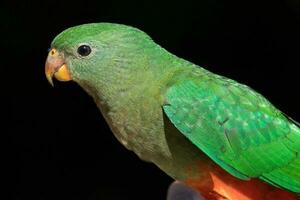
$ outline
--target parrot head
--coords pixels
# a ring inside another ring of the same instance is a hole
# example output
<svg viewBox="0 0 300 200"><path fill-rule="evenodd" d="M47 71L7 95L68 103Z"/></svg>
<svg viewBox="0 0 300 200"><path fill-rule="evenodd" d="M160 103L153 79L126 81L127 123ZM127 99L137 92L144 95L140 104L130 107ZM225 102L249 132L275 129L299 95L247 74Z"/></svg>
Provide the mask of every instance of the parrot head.
<svg viewBox="0 0 300 200"><path fill-rule="evenodd" d="M72 80L78 83L86 90L97 85L106 85L112 88L116 85L120 85L122 80L132 82L130 74L145 70L144 65L136 64L145 59L145 54L141 53L146 49L150 49L156 45L148 35L141 31L135 28L119 24L103 23L94 23L76 26L67 29L54 38L46 61L45 70L46 76L51 85L53 85L53 77L61 81L67 81Z"/></svg>

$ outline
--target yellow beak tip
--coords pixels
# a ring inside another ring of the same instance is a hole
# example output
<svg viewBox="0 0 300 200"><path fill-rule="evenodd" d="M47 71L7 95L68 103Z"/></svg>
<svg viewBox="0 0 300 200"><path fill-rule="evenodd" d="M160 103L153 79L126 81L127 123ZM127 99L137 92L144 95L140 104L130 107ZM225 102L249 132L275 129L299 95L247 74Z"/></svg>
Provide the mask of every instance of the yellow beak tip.
<svg viewBox="0 0 300 200"><path fill-rule="evenodd" d="M54 84L52 79L50 79L52 78L48 79L48 81L53 88L54 86Z"/></svg>
<svg viewBox="0 0 300 200"><path fill-rule="evenodd" d="M45 73L47 81L49 82L51 86L54 86L52 78L52 74L48 69L47 71L47 67Z"/></svg>

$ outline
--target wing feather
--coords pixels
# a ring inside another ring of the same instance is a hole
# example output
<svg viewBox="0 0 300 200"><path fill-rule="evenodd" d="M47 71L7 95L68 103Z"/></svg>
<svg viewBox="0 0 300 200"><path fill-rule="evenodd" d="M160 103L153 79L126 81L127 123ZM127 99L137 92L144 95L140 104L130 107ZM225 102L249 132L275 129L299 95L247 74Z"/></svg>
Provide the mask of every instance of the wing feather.
<svg viewBox="0 0 300 200"><path fill-rule="evenodd" d="M201 79L188 79L183 81L179 81L168 89L166 93L166 104L163 108L166 114L174 125L193 143L227 171L238 178L245 179L257 177L270 183L295 192L300 193L300 129L291 120L286 117L262 96L250 88L231 80L216 76L215 79L199 80Z"/></svg>

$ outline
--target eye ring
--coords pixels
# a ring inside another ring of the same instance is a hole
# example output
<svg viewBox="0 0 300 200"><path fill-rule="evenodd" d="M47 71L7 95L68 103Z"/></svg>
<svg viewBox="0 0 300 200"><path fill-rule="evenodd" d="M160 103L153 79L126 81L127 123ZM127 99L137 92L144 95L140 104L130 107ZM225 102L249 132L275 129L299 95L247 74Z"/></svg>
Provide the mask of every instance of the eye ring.
<svg viewBox="0 0 300 200"><path fill-rule="evenodd" d="M92 51L90 46L85 44L84 45L80 45L77 49L77 52L80 56L84 57L88 56L91 52Z"/></svg>

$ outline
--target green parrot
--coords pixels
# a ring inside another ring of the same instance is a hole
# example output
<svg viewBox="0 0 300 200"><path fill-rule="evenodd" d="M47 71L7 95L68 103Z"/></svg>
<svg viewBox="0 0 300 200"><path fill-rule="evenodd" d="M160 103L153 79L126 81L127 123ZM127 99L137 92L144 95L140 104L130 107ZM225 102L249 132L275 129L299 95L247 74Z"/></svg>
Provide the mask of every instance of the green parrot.
<svg viewBox="0 0 300 200"><path fill-rule="evenodd" d="M297 199L300 192L300 129L299 123L295 122L273 106L267 99L249 87L235 81L213 73L190 62L175 56L154 42L147 34L140 30L126 25L107 23L92 23L69 28L56 36L51 45L51 49L48 55L45 68L46 76L51 85L53 77L61 81L67 81L72 80L79 84L94 100L110 127L116 138L128 149L133 151L143 160L154 163L161 169L176 180L180 181L198 191L207 199L236 199L240 200L253 199Z"/></svg>

